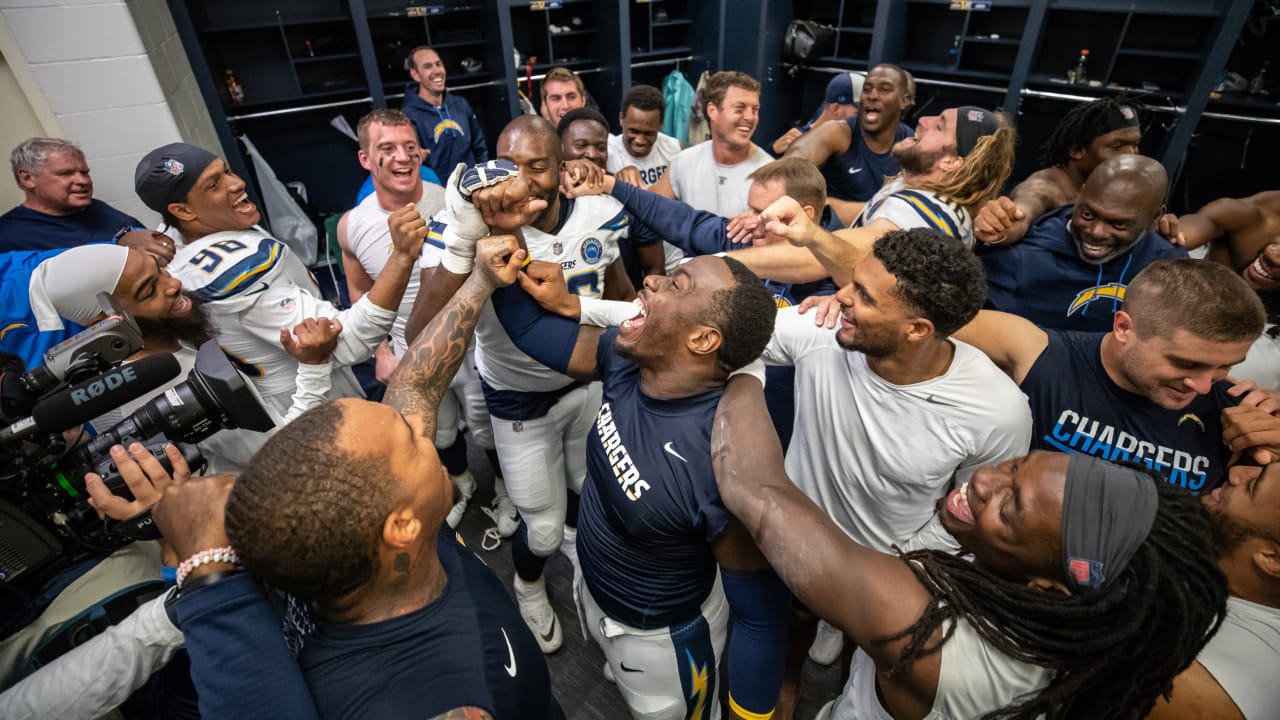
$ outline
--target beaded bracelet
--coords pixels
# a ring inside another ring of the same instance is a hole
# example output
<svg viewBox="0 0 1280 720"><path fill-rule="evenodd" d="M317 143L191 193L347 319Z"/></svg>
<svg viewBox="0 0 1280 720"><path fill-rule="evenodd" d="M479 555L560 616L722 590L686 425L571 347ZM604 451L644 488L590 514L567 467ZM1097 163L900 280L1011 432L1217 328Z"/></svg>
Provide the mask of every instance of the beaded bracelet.
<svg viewBox="0 0 1280 720"><path fill-rule="evenodd" d="M239 565L239 558L232 547L224 547L208 549L198 552L182 562L178 567L176 578L177 587L181 588L185 579L199 566L212 563L222 563L234 565Z"/></svg>

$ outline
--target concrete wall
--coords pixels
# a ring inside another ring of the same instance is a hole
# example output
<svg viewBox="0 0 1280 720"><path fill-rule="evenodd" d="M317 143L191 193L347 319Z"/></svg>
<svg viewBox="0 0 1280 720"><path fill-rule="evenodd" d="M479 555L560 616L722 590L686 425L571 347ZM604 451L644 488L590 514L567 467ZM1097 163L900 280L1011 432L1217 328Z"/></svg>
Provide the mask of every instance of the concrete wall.
<svg viewBox="0 0 1280 720"><path fill-rule="evenodd" d="M218 140L164 0L0 0L0 52L7 58L32 106L46 105L53 118L46 131L77 142L84 150L94 177L96 197L153 225L159 217L139 203L132 189L133 167L148 150L170 142L185 141L218 151ZM0 84L0 102L9 107L9 98ZM34 82L21 83L22 70L28 73Z"/></svg>

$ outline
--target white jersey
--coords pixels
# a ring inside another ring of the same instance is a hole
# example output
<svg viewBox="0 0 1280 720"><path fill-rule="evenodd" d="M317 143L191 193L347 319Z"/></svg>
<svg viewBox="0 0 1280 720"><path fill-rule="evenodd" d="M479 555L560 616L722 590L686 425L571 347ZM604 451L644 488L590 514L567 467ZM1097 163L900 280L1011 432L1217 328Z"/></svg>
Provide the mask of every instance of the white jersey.
<svg viewBox="0 0 1280 720"><path fill-rule="evenodd" d="M376 192L369 195L347 214L347 246L370 278L376 280L394 249L388 220L393 213L381 207ZM390 332L392 350L397 357L402 356L407 349L405 326L419 291L420 274L416 270L411 274ZM415 206L423 219L429 219L444 207L444 188L431 183L422 183L423 194ZM433 267L439 264L444 243L429 236L423 245L418 267Z"/></svg>
<svg viewBox="0 0 1280 720"><path fill-rule="evenodd" d="M748 207L749 176L758 168L772 161L771 157L758 146L752 145L753 151L747 160L734 165L722 165L716 162L712 150L712 141L709 140L681 151L670 163L670 181L676 198L695 208L725 217L732 217L746 211Z"/></svg>
<svg viewBox="0 0 1280 720"><path fill-rule="evenodd" d="M974 243L973 224L971 216L966 209L953 202L944 199L931 191L917 188L906 188L904 178L900 175L888 181L865 205L850 227L862 227L882 218L893 223L900 229L929 228L958 239L971 248Z"/></svg>
<svg viewBox="0 0 1280 720"><path fill-rule="evenodd" d="M185 291L203 301L221 347L241 372L252 379L259 393L283 415L292 403L298 362L279 345L280 328L291 329L305 318L327 317L339 319L344 327L330 361L333 365L331 399L364 395L347 366L369 358L379 343L386 337L396 316L394 311L375 306L365 297L348 310L340 311L322 297L305 266L281 243L256 230L218 232L190 242L178 250L168 269L180 280Z"/></svg>
<svg viewBox="0 0 1280 720"><path fill-rule="evenodd" d="M667 171L672 159L683 150L677 138L659 132L655 141L648 155L644 157L636 157L628 151L622 134L608 136L606 165L608 173L615 174L624 167L633 166L638 169L645 188L658 181Z"/></svg>
<svg viewBox="0 0 1280 720"><path fill-rule="evenodd" d="M1280 687L1275 680L1275 669L1280 661L1280 609L1257 604L1233 596L1228 598L1226 616L1220 629L1201 651L1197 659L1231 698L1246 720L1260 720L1280 717Z"/></svg>
<svg viewBox="0 0 1280 720"><path fill-rule="evenodd" d="M618 240L628 236L630 219L621 204L610 196L588 196L574 200L569 214L554 234L545 233L532 227L525 227L523 231L530 256L535 260L555 262L561 265L569 292L591 297L601 297L604 287L606 268L619 257ZM529 392L544 392L557 390L568 385L571 379L536 362L513 344L494 313L491 302L486 302L476 330L476 364L482 379L495 389Z"/></svg>
<svg viewBox="0 0 1280 720"><path fill-rule="evenodd" d="M955 633L942 645L940 670L934 703L924 720L967 720L981 717L995 710L1003 709L1037 693L1047 686L1054 675L1049 669L1016 660L987 644L964 619L954 621ZM829 717L833 720L893 720L877 698L875 662L860 648L854 654L849 678Z"/></svg>
<svg viewBox="0 0 1280 720"><path fill-rule="evenodd" d="M763 355L766 364L795 366L796 412L794 434L785 461L788 476L856 542L882 552L891 552L892 544L903 544L929 525L937 503L953 482L965 482L978 466L1021 456L1029 450L1031 414L1027 399L1015 384L982 353L968 344L952 340L955 350L951 364L941 376L913 385L894 385L874 373L863 353L845 350L837 344L835 331L814 326L811 317L799 315L795 307L778 311L774 334Z"/></svg>

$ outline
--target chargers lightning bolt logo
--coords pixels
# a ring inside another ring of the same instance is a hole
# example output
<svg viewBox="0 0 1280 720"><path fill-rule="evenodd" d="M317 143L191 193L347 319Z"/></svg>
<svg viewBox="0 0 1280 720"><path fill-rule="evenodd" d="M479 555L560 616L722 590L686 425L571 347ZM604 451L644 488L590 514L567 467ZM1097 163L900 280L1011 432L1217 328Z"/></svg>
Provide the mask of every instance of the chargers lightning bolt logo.
<svg viewBox="0 0 1280 720"><path fill-rule="evenodd" d="M0 340L3 340L5 335L11 331L29 326L25 323L19 322L14 323L11 323L0 329Z"/></svg>
<svg viewBox="0 0 1280 720"><path fill-rule="evenodd" d="M1126 286L1120 283L1108 283L1108 284L1092 287L1080 292L1071 303L1066 314L1071 316L1095 300L1104 299L1110 299L1116 301L1124 301Z"/></svg>
<svg viewBox="0 0 1280 720"><path fill-rule="evenodd" d="M455 121L451 119L446 119L438 122L433 131L434 139L438 143L443 134L451 131L455 133L460 137L465 135L460 125Z"/></svg>
<svg viewBox="0 0 1280 720"><path fill-rule="evenodd" d="M687 717L691 720L701 720L704 716L704 710L706 705L708 685L708 668L706 663L698 664L690 652L686 649L686 654L688 661L692 687L690 699L693 709Z"/></svg>
<svg viewBox="0 0 1280 720"><path fill-rule="evenodd" d="M1201 431L1205 431L1205 427L1203 422L1195 413L1188 413L1181 416L1177 423L1177 427L1182 427L1183 423L1189 421L1200 427Z"/></svg>

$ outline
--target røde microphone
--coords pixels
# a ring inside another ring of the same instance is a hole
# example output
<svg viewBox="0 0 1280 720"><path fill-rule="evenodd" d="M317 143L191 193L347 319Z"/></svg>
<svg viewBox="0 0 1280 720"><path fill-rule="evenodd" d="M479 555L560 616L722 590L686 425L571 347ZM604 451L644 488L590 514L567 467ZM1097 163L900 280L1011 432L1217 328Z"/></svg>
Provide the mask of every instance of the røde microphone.
<svg viewBox="0 0 1280 720"><path fill-rule="evenodd" d="M158 388L177 377L181 371L180 364L173 355L165 353L149 356L76 384L42 400L33 407L31 417L0 430L0 442L9 442L22 439L36 432L59 432L82 424Z"/></svg>

